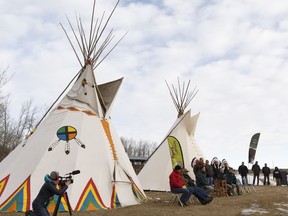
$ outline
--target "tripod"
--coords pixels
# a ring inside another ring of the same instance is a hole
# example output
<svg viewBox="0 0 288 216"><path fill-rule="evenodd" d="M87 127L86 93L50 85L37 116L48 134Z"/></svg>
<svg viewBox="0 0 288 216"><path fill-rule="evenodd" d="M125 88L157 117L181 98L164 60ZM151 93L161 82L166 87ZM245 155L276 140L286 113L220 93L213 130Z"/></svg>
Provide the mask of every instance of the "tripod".
<svg viewBox="0 0 288 216"><path fill-rule="evenodd" d="M60 205L61 199L64 195L66 198L67 203L69 212L69 215L72 216L72 212L68 196L67 192L66 191L63 195L59 195L58 198L55 209L54 208L53 216L57 216L58 210Z"/></svg>

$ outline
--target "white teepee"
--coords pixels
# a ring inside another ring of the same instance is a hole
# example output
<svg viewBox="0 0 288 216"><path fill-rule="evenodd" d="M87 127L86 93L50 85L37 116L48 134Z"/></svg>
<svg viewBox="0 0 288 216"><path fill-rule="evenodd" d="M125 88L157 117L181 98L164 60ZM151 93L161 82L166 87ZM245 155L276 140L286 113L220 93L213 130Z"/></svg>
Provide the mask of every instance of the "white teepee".
<svg viewBox="0 0 288 216"><path fill-rule="evenodd" d="M191 166L192 159L196 157L199 158L204 156L198 145L194 137L197 123L199 117L199 113L195 115L191 116L191 111L184 112L186 108L196 94L197 93L196 89L189 91L190 80L186 87L184 82L182 86L181 86L178 79L178 89L172 85L172 89L168 87L175 106L178 112L178 116L175 122L162 142L149 158L139 173L138 177L144 190L166 191L170 191L169 180L169 176L173 169L177 164L191 171L188 173L193 177L193 172Z"/></svg>
<svg viewBox="0 0 288 216"><path fill-rule="evenodd" d="M99 49L95 50L99 39L103 34L105 28L118 3L118 1L103 27L99 26L103 20L94 25L92 17L89 41L84 40L86 39L80 18L78 22L78 28L81 38L77 37L74 30L71 26L84 58L84 64L71 88L44 118L40 122L35 130L12 152L0 163L0 212L26 211L31 208L32 202L44 182L44 176L54 170L58 170L61 176L76 170L80 170L80 174L73 176L74 183L70 185L67 191L69 199L62 198L59 211L68 211L69 201L72 210L78 211L87 210L107 209L138 204L146 198L122 144L112 123L110 116L111 108L122 79L99 85L96 82L93 71L100 62L99 57L111 40L111 31ZM57 195L47 208L52 212L56 206ZM95 6L94 1L93 16Z"/></svg>

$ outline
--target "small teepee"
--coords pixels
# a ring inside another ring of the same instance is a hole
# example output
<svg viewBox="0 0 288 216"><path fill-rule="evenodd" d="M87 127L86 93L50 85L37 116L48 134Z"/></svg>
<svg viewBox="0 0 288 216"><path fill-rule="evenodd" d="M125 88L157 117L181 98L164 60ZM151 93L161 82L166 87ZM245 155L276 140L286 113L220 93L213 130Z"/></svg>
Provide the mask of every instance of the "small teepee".
<svg viewBox="0 0 288 216"><path fill-rule="evenodd" d="M196 157L199 158L204 156L196 141L194 136L197 123L199 117L199 113L195 115L191 116L191 111L184 112L185 110L198 91L195 87L192 91L189 90L190 80L186 86L185 82L181 85L178 78L178 89L172 85L171 88L167 85L174 104L178 112L178 116L175 122L162 142L149 158L141 170L138 175L139 179L144 190L166 191L170 191L169 180L169 176L175 166L180 165L191 171L188 173L193 176L191 165L192 160Z"/></svg>
<svg viewBox="0 0 288 216"><path fill-rule="evenodd" d="M54 170L59 171L61 177L75 170L80 170L80 174L73 176L74 183L69 186L67 192L72 210L77 211L107 209L138 204L145 199L145 195L117 133L112 123L110 115L112 106L123 78L103 84L97 84L93 71L112 50L117 44L107 53L102 54L113 38L112 31L108 33L103 43L99 45L99 41L103 36L107 25L119 1L117 3L106 21L102 18L94 23L95 0L94 2L91 25L89 35L85 35L81 20L77 19L77 25L80 36L77 35L68 18L71 29L83 56L83 63L80 59L75 48L72 43L67 31L63 28L74 50L81 65L81 70L76 74L74 83L68 91L64 91L61 98L41 120L34 131L13 151L0 163L0 212L24 212L32 208L32 201L37 195L44 182L44 176ZM69 211L67 197L62 197L59 211ZM51 213L54 209L57 199L56 195L47 207ZM105 55L100 59L101 54Z"/></svg>

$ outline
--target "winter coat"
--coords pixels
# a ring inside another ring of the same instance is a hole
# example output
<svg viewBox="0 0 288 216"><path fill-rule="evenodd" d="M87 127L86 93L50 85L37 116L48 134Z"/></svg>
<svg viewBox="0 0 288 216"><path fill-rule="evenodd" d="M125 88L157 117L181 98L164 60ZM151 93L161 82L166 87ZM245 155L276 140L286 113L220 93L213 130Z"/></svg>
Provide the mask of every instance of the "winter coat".
<svg viewBox="0 0 288 216"><path fill-rule="evenodd" d="M265 168L265 165L262 169L262 173L266 176L268 176L270 173L270 168L266 166Z"/></svg>
<svg viewBox="0 0 288 216"><path fill-rule="evenodd" d="M281 175L281 173L279 169L277 168L278 169L274 168L276 169L273 171L273 178L282 178Z"/></svg>
<svg viewBox="0 0 288 216"><path fill-rule="evenodd" d="M171 190L175 188L182 188L185 184L183 183L181 174L176 170L172 170L174 171L169 175L170 185Z"/></svg>
<svg viewBox="0 0 288 216"><path fill-rule="evenodd" d="M46 175L45 178L45 182L41 188L37 196L33 202L33 206L45 207L48 203L50 199L51 196L52 198L54 194L59 195L63 195L66 190L67 190L68 186L65 185L61 186L61 189L57 189L56 187L56 183L49 177L48 176L50 175Z"/></svg>
<svg viewBox="0 0 288 216"><path fill-rule="evenodd" d="M226 175L229 171L229 166L228 165L226 166L221 167L224 168L224 172Z"/></svg>
<svg viewBox="0 0 288 216"><path fill-rule="evenodd" d="M209 177L213 177L213 173L214 174L212 165L208 165L210 164L206 165L208 164L205 165L206 172L206 176Z"/></svg>
<svg viewBox="0 0 288 216"><path fill-rule="evenodd" d="M237 183L237 179L234 173L228 172L226 175L228 185L229 184L236 184Z"/></svg>
<svg viewBox="0 0 288 216"><path fill-rule="evenodd" d="M227 180L227 175L225 173L219 172L218 175L218 179L221 180Z"/></svg>
<svg viewBox="0 0 288 216"><path fill-rule="evenodd" d="M238 169L239 174L242 176L247 176L248 170L247 166L243 165L240 165Z"/></svg>
<svg viewBox="0 0 288 216"><path fill-rule="evenodd" d="M183 173L182 176L182 178L183 184L184 182L187 187L192 187L196 186L195 181L187 174Z"/></svg>
<svg viewBox="0 0 288 216"><path fill-rule="evenodd" d="M258 164L254 164L252 167L252 170L255 175L259 175L261 170L259 165Z"/></svg>
<svg viewBox="0 0 288 216"><path fill-rule="evenodd" d="M204 188L204 187L209 185L207 178L205 174L206 173L204 173L200 171L200 172L197 173L196 178L196 185L199 187Z"/></svg>
<svg viewBox="0 0 288 216"><path fill-rule="evenodd" d="M220 171L220 166L218 164L214 164L212 165L213 171L213 178L216 179L218 178L218 174Z"/></svg>

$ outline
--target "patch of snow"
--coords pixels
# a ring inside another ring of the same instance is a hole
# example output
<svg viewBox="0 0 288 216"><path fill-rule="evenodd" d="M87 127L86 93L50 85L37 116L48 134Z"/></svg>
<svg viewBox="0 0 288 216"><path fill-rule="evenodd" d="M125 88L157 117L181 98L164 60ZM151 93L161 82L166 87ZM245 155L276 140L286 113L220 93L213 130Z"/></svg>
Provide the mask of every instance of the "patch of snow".
<svg viewBox="0 0 288 216"><path fill-rule="evenodd" d="M288 204L286 203L273 203L273 205L277 205L281 206L288 207Z"/></svg>
<svg viewBox="0 0 288 216"><path fill-rule="evenodd" d="M286 203L273 203L273 204L281 207L278 208L276 209L282 212L288 213L288 204Z"/></svg>
<svg viewBox="0 0 288 216"><path fill-rule="evenodd" d="M269 213L268 211L262 208L259 208L259 205L258 205L254 203L253 203L250 208L247 209L243 209L241 213L241 215L245 216L255 214L253 213L257 213L264 214Z"/></svg>
<svg viewBox="0 0 288 216"><path fill-rule="evenodd" d="M288 209L279 208L275 208L278 210L282 212L288 213Z"/></svg>

